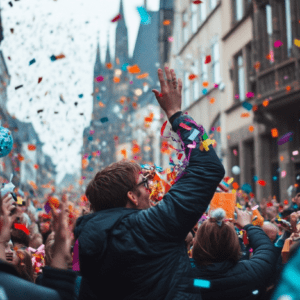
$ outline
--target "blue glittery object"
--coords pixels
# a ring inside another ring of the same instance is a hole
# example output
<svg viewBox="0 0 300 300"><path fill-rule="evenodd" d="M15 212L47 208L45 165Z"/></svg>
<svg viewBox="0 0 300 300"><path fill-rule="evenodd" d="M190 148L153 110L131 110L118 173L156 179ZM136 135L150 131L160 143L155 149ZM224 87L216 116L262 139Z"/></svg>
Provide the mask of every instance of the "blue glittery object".
<svg viewBox="0 0 300 300"><path fill-rule="evenodd" d="M206 88L202 90L202 92L205 96L208 92L208 88L207 90Z"/></svg>
<svg viewBox="0 0 300 300"><path fill-rule="evenodd" d="M198 279L194 279L194 286L204 288L210 288L210 281L206 280Z"/></svg>
<svg viewBox="0 0 300 300"><path fill-rule="evenodd" d="M273 181L277 181L278 177L277 179L277 176L273 176Z"/></svg>
<svg viewBox="0 0 300 300"><path fill-rule="evenodd" d="M89 141L92 141L93 139L92 135L91 137L90 135L88 138Z"/></svg>
<svg viewBox="0 0 300 300"><path fill-rule="evenodd" d="M7 128L1 127L0 128L0 157L3 157L9 154L11 151L13 147L13 138L11 133Z"/></svg>
<svg viewBox="0 0 300 300"><path fill-rule="evenodd" d="M123 64L121 68L123 72L124 71L127 71L127 67L129 66L129 63L124 63L126 64Z"/></svg>
<svg viewBox="0 0 300 300"><path fill-rule="evenodd" d="M253 181L256 182L258 181L258 176L253 176Z"/></svg>

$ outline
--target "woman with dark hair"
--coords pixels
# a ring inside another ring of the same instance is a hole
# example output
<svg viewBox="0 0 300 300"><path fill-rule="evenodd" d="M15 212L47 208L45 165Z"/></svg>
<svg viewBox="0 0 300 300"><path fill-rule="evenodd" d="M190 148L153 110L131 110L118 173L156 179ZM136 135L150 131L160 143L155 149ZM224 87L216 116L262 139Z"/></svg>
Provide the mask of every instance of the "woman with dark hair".
<svg viewBox="0 0 300 300"><path fill-rule="evenodd" d="M192 255L191 263L194 274L194 278L204 279L210 282L210 289L201 289L201 295L203 300L226 299L235 299L244 300L257 299L265 289L269 278L274 273L277 256L274 247L267 235L263 231L262 229L251 224L251 214L246 211L241 211L236 208L237 218L236 225L246 231L250 245L253 249L253 256L248 260L239 261L241 254L240 244L233 224L224 218L225 214L224 210L218 209L212 212L210 218L201 225L196 233Z"/></svg>

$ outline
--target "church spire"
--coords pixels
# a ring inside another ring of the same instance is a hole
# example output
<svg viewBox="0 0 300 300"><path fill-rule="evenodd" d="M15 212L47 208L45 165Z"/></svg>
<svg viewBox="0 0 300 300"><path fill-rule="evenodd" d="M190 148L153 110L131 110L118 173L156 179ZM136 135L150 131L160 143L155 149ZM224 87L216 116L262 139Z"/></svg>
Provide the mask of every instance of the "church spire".
<svg viewBox="0 0 300 300"><path fill-rule="evenodd" d="M107 45L106 56L105 63L111 63L110 49L109 44L109 35L108 33L107 41Z"/></svg>
<svg viewBox="0 0 300 300"><path fill-rule="evenodd" d="M129 62L128 53L128 34L126 25L125 20L123 5L123 0L120 0L120 7L119 14L123 17L118 22L116 30L116 34L115 53L115 58L119 60L121 66L124 64Z"/></svg>
<svg viewBox="0 0 300 300"><path fill-rule="evenodd" d="M97 38L97 45L96 58L94 68L94 72L96 76L100 74L102 70L101 57L100 53L99 38Z"/></svg>

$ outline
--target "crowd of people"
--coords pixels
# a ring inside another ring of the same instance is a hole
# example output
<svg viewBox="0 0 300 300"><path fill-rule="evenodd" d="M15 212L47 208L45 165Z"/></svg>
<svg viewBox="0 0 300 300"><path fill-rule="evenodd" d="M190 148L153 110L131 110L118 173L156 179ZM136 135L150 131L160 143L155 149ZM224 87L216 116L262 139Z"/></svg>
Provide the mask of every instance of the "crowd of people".
<svg viewBox="0 0 300 300"><path fill-rule="evenodd" d="M156 202L151 197L151 184L157 175L154 170L144 169L137 163L126 160L114 163L100 171L88 185L85 194L85 206L81 207L68 198L68 194L56 195L52 192L44 203L17 193L18 202L9 192L1 198L0 213L0 299L204 299L282 299L300 299L299 270L300 212L300 187L295 185L293 199L282 204L275 199L255 199L246 193L239 193L233 219L228 216L222 207L210 211L210 203L225 174L224 168L210 143L204 138L206 133L190 116L181 112L181 99L182 81L177 79L174 70L165 69L166 81L162 70L157 70L162 92L154 90L158 103L165 112L174 132L179 136L188 161L183 172L175 179L171 188Z"/></svg>

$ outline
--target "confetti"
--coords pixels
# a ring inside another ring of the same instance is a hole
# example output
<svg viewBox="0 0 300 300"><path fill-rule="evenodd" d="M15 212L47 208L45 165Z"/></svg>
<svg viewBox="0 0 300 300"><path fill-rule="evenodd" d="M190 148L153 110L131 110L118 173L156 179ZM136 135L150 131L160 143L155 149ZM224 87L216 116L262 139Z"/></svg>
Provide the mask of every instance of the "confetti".
<svg viewBox="0 0 300 300"><path fill-rule="evenodd" d="M23 85L18 85L20 86L16 86L15 89L16 90L23 87Z"/></svg>
<svg viewBox="0 0 300 300"><path fill-rule="evenodd" d="M97 78L96 76L96 81L99 82L100 82L104 81L104 77L102 76L98 76Z"/></svg>
<svg viewBox="0 0 300 300"><path fill-rule="evenodd" d="M35 63L36 61L37 60L33 59L31 61L30 59L29 66Z"/></svg>
<svg viewBox="0 0 300 300"><path fill-rule="evenodd" d="M192 81L193 80L198 77L196 76L198 75L193 74L190 74L188 78L188 79Z"/></svg>
<svg viewBox="0 0 300 300"><path fill-rule="evenodd" d="M51 61L55 61L56 59L55 55L52 55L50 58Z"/></svg>
<svg viewBox="0 0 300 300"><path fill-rule="evenodd" d="M164 20L163 23L164 26L167 26L171 24L171 21L169 20Z"/></svg>
<svg viewBox="0 0 300 300"><path fill-rule="evenodd" d="M194 279L194 286L202 288L210 288L210 281L206 280L198 279Z"/></svg>
<svg viewBox="0 0 300 300"><path fill-rule="evenodd" d="M295 46L300 47L300 40L296 39L294 41Z"/></svg>
<svg viewBox="0 0 300 300"><path fill-rule="evenodd" d="M200 134L200 131L196 130L198 129L193 129L192 133L191 134L188 138L189 140L194 141L196 137Z"/></svg>
<svg viewBox="0 0 300 300"><path fill-rule="evenodd" d="M291 141L293 133L294 132L290 132L281 137L277 143L278 145L282 145L288 142L289 141Z"/></svg>
<svg viewBox="0 0 300 300"><path fill-rule="evenodd" d="M183 123L180 123L179 126L189 131L192 129L192 128L187 125Z"/></svg>
<svg viewBox="0 0 300 300"><path fill-rule="evenodd" d="M248 92L247 94L246 92L246 97L249 98L253 98L255 96L253 92Z"/></svg>
<svg viewBox="0 0 300 300"><path fill-rule="evenodd" d="M271 129L271 134L273 138L277 138L279 133L278 134L278 130L276 128L272 128L274 129Z"/></svg>
<svg viewBox="0 0 300 300"><path fill-rule="evenodd" d="M211 55L207 55L205 59L205 62L203 63L207 64L211 62Z"/></svg>
<svg viewBox="0 0 300 300"><path fill-rule="evenodd" d="M103 123L108 122L108 118L106 117L102 118L101 117L100 122Z"/></svg>
<svg viewBox="0 0 300 300"><path fill-rule="evenodd" d="M257 183L262 186L266 186L266 181L262 180L258 180Z"/></svg>
<svg viewBox="0 0 300 300"><path fill-rule="evenodd" d="M249 111L252 109L253 105L248 102L244 101L242 104L243 107Z"/></svg>
<svg viewBox="0 0 300 300"><path fill-rule="evenodd" d="M43 77L39 77L38 80L38 84L42 81Z"/></svg>
<svg viewBox="0 0 300 300"><path fill-rule="evenodd" d="M44 206L44 208L47 214L49 214L51 210L51 208L49 203L47 200L47 202Z"/></svg>
<svg viewBox="0 0 300 300"><path fill-rule="evenodd" d="M199 0L194 0L193 3L196 4L200 4L204 2L200 0Z"/></svg>
<svg viewBox="0 0 300 300"><path fill-rule="evenodd" d="M274 47L277 48L281 47L283 45L282 41L278 40L274 42Z"/></svg>
<svg viewBox="0 0 300 300"><path fill-rule="evenodd" d="M122 16L123 15L119 14L111 20L111 22L115 22L119 21L122 17Z"/></svg>
<svg viewBox="0 0 300 300"><path fill-rule="evenodd" d="M250 114L248 113L243 113L242 112L241 117L244 118L250 117Z"/></svg>
<svg viewBox="0 0 300 300"><path fill-rule="evenodd" d="M29 151L33 151L36 150L36 146L32 144L28 144L28 149Z"/></svg>
<svg viewBox="0 0 300 300"><path fill-rule="evenodd" d="M141 72L140 67L139 69L138 65L134 65L132 66L128 66L127 69L129 73L133 74L137 74Z"/></svg>
<svg viewBox="0 0 300 300"><path fill-rule="evenodd" d="M254 126L249 126L249 131L252 132L254 131Z"/></svg>
<svg viewBox="0 0 300 300"><path fill-rule="evenodd" d="M83 94L79 94L78 96L79 98L83 98Z"/></svg>
<svg viewBox="0 0 300 300"><path fill-rule="evenodd" d="M152 24L151 23L151 18L146 9L142 6L141 7L137 7L137 9L140 15L141 19L141 24L146 25Z"/></svg>

